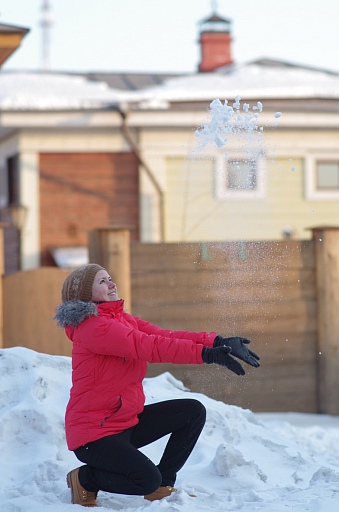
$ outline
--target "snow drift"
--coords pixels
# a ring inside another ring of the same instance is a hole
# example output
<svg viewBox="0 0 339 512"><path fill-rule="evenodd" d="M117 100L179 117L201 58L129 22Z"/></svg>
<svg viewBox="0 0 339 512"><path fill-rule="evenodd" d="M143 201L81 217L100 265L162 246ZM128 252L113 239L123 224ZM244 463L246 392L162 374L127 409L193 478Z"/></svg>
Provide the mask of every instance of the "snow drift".
<svg viewBox="0 0 339 512"><path fill-rule="evenodd" d="M192 393L168 372L157 377L145 380L145 389L148 403L165 399L190 397L199 399L207 408L207 423L197 445L186 465L179 474L176 485L180 491L163 501L150 503L140 497L99 493L98 504L103 509L139 512L144 510L170 512L213 511L258 511L281 512L286 510L324 512L337 512L339 499L339 418L313 415L291 414L254 414L250 411L216 401L200 394ZM62 512L80 510L80 506L72 505L65 479L67 472L80 464L72 453L67 450L64 434L64 413L71 383L71 358L43 354L19 347L0 350L0 431L1 475L0 502L2 512ZM142 450L156 463L166 440L162 439ZM188 494L193 492L197 497L192 499Z"/></svg>

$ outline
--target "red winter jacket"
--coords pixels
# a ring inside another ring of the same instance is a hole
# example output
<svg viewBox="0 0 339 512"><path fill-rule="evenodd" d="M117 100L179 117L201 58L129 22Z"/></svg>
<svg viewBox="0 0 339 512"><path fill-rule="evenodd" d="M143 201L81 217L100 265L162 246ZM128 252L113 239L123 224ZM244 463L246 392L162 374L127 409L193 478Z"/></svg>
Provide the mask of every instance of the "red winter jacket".
<svg viewBox="0 0 339 512"><path fill-rule="evenodd" d="M147 371L147 363L202 364L202 346L212 346L216 333L199 333L165 330L141 319L123 312L123 300L113 302L106 302L96 305L88 303L94 310L83 320L73 321L77 306L77 302L62 304L56 317L60 325L66 326L66 334L73 341L72 358L72 386L65 418L67 444L70 450L108 435L119 433L137 424L138 420L137 415L142 412L145 399L142 383ZM72 309L71 319L64 321L69 317L68 306ZM87 305L78 301L82 306Z"/></svg>

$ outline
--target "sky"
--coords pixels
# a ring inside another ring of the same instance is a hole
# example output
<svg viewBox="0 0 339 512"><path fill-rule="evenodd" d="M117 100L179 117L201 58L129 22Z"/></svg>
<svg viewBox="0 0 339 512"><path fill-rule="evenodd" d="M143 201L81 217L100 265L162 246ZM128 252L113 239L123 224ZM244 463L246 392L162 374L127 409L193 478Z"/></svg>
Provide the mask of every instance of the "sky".
<svg viewBox="0 0 339 512"><path fill-rule="evenodd" d="M338 416L295 413L256 413L212 399L202 394L190 392L167 371L158 377L144 379L144 386L147 404L170 399L195 398L205 405L207 412L205 427L190 457L178 474L176 485L178 491L160 502L149 503L141 496L129 496L99 492L97 511L146 512L235 512L338 512L339 461ZM1 475L0 498L2 512L74 512L81 509L71 504L70 492L66 485L65 477L68 472L81 464L72 452L67 451L64 428L64 414L71 384L71 358L43 354L21 347L0 349L0 429ZM168 439L164 438L140 449L157 464ZM235 385L241 378L225 370L225 375L217 373L225 384Z"/></svg>
<svg viewBox="0 0 339 512"><path fill-rule="evenodd" d="M49 67L53 71L169 72L178 73L191 73L197 70L200 58L198 39L200 21L211 14L213 4L217 6L218 14L232 20L233 57L236 62L243 63L264 57L289 61L300 64L333 70L339 72L339 0L333 0L222 0L49 0L51 7L50 52ZM24 39L22 45L2 67L6 70L40 70L43 64L41 44L42 38L40 23L42 16L42 0L0 0L0 22L30 28L30 32Z"/></svg>

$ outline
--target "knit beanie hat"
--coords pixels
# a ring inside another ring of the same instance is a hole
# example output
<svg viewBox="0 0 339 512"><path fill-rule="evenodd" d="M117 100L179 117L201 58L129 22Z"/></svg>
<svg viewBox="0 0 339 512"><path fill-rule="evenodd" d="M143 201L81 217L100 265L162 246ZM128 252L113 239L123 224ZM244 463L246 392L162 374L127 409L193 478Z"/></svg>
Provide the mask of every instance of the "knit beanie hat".
<svg viewBox="0 0 339 512"><path fill-rule="evenodd" d="M106 270L98 264L87 264L72 271L65 280L63 284L61 294L62 302L80 300L86 302L92 301L92 288L95 276L101 270Z"/></svg>

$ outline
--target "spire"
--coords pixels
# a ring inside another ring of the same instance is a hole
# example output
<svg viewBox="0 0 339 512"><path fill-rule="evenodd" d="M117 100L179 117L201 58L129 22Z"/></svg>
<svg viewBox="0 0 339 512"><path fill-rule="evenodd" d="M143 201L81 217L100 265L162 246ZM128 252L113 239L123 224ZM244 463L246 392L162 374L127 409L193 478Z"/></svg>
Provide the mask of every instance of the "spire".
<svg viewBox="0 0 339 512"><path fill-rule="evenodd" d="M42 13L42 17L40 23L42 30L42 68L45 72L50 69L50 33L53 22L51 15L51 9L50 5L49 0L43 0L41 9Z"/></svg>
<svg viewBox="0 0 339 512"><path fill-rule="evenodd" d="M217 0L211 0L211 9L213 14L216 14L218 9L218 4Z"/></svg>

